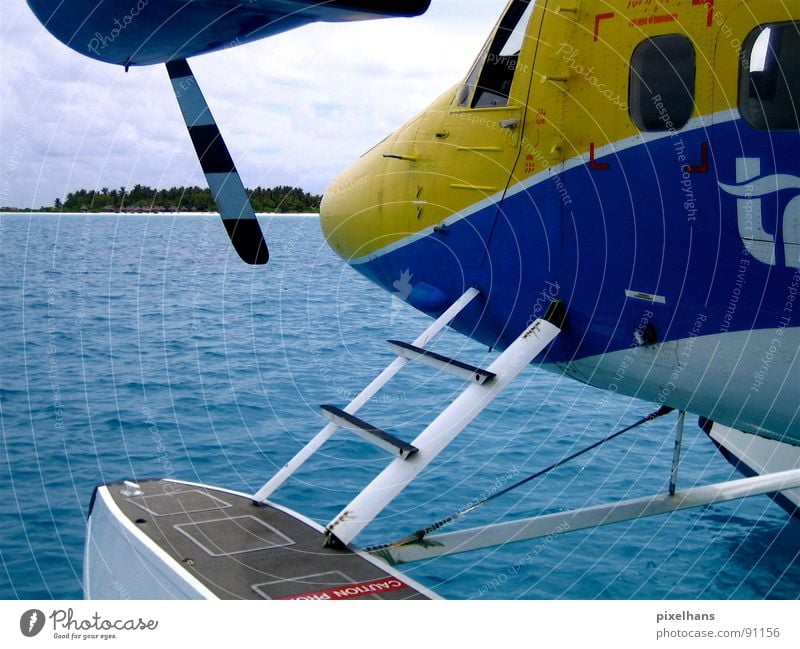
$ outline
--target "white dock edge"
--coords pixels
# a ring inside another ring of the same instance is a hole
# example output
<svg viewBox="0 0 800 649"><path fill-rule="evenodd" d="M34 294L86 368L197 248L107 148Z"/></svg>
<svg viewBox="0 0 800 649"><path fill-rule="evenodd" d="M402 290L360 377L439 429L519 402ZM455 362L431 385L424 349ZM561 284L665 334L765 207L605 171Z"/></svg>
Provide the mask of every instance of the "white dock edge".
<svg viewBox="0 0 800 649"><path fill-rule="evenodd" d="M83 575L85 599L202 599L215 600L219 598L149 538L120 511L110 494L107 486L99 486L95 494L87 525Z"/></svg>

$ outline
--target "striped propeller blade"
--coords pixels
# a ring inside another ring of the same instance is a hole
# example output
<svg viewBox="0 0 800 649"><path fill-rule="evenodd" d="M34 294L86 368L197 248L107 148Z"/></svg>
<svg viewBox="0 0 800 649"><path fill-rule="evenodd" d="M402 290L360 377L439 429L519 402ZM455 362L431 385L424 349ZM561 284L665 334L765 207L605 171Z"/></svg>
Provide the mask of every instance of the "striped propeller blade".
<svg viewBox="0 0 800 649"><path fill-rule="evenodd" d="M199 86L186 60L182 59L166 63L167 68L177 100L191 139L227 232L236 251L245 263L257 265L266 264L269 258L268 248L237 169Z"/></svg>

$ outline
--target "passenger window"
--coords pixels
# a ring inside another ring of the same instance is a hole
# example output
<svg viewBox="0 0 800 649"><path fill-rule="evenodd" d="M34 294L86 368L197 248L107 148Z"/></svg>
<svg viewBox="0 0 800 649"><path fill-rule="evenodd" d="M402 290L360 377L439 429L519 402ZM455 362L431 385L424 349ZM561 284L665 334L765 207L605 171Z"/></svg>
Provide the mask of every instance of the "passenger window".
<svg viewBox="0 0 800 649"><path fill-rule="evenodd" d="M535 0L514 0L503 17L494 36L481 53L458 96L458 105L466 106L472 93L472 108L507 106L514 75L518 67L518 62L528 24L535 4Z"/></svg>
<svg viewBox="0 0 800 649"><path fill-rule="evenodd" d="M641 131L661 131L678 130L686 124L694 111L694 103L696 64L694 46L688 38L682 35L665 35L648 39L639 44L633 52L630 68L629 93L630 117Z"/></svg>
<svg viewBox="0 0 800 649"><path fill-rule="evenodd" d="M744 42L739 97L739 110L744 120L756 129L785 130L800 130L800 22L787 22L761 26L750 33Z"/></svg>

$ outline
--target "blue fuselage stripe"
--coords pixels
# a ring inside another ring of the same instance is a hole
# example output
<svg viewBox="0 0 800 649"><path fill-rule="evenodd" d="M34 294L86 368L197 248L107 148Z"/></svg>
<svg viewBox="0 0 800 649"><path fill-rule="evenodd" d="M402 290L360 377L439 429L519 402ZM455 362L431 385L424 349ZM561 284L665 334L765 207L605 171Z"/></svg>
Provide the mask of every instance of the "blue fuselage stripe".
<svg viewBox="0 0 800 649"><path fill-rule="evenodd" d="M529 187L513 187L499 206L494 202L454 222L444 232L434 232L354 265L360 272L390 291L402 274L411 272L411 283L435 288L452 301L468 286L478 286L487 297L485 308L468 310L456 323L458 329L491 346L507 345L531 319L540 316L552 297L561 297L568 304L570 330L553 345L547 360L561 362L629 348L644 323L653 327L660 342L710 334L787 326L785 309L794 303L800 272L790 264L789 204L800 192L791 188L748 199L729 194L720 186L737 184L737 159L760 158L760 174L800 177L800 133L756 131L739 120L723 119L718 123L645 141L599 158L609 169L593 171L588 164L567 164ZM741 220L751 209L768 240L757 244L775 249L774 264L768 264L751 254ZM698 165L705 150L707 170Z"/></svg>

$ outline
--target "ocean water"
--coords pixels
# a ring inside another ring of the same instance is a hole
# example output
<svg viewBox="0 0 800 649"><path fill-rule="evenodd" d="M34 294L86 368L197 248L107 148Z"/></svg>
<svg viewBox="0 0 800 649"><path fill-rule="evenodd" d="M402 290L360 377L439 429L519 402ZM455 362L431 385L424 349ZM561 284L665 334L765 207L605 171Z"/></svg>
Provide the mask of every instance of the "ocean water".
<svg viewBox="0 0 800 649"><path fill-rule="evenodd" d="M236 258L216 217L178 216L0 215L0 598L80 598L85 514L94 485L123 478L174 477L253 493L323 425L319 403L345 404L392 359L383 341L389 338L413 339L430 320L367 282L335 257L323 241L316 219L307 217L262 217L273 257L267 268L248 268ZM800 526L765 496L743 501L409 565L406 572L447 598L700 599L797 598L800 593ZM531 367L360 537L363 544L397 539L634 421L655 408L649 404L609 394ZM632 432L465 517L459 528L666 490L672 452L674 415ZM273 498L324 524L386 463L384 455L342 431ZM460 382L425 368L406 369L363 413L366 419L410 439L459 391ZM681 487L739 477L690 419L685 436ZM493 353L449 331L433 347L470 362L488 363Z"/></svg>

